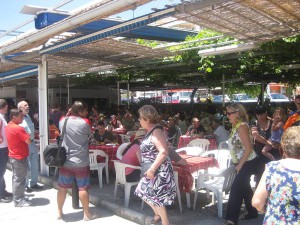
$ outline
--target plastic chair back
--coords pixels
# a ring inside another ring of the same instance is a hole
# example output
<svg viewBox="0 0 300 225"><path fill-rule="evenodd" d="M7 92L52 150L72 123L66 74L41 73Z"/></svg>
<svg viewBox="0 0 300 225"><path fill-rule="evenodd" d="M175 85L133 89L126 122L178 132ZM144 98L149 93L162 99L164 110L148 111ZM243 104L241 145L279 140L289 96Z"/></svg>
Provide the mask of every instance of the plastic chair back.
<svg viewBox="0 0 300 225"><path fill-rule="evenodd" d="M116 153L116 157L121 160L123 158L123 154L122 154L125 149L130 143L125 143L121 144L118 148Z"/></svg>
<svg viewBox="0 0 300 225"><path fill-rule="evenodd" d="M138 184L140 182L128 182L126 181L126 177L125 168L141 169L141 167L129 165L121 162L117 160L113 160L115 168L115 172L116 176L114 194L114 199L116 199L117 190L118 188L118 184L123 184L124 186L125 195L124 204L127 209L129 205L130 193L131 187Z"/></svg>
<svg viewBox="0 0 300 225"><path fill-rule="evenodd" d="M90 149L89 152L89 162L90 170L96 170L98 171L99 187L102 188L102 172L105 167L106 176L106 180L108 184L109 182L109 178L108 161L108 156L104 151L95 149ZM98 156L104 157L105 158L105 162L98 163L97 160Z"/></svg>
<svg viewBox="0 0 300 225"><path fill-rule="evenodd" d="M176 150L177 153L181 152L185 152L187 155L196 156L200 156L203 152L202 148L198 147L182 147L184 148L180 148Z"/></svg>
<svg viewBox="0 0 300 225"><path fill-rule="evenodd" d="M210 142L208 141L210 140L205 139L201 139L197 138L195 139L190 141L188 145L188 147L199 147L203 150L201 151L204 152L208 151Z"/></svg>

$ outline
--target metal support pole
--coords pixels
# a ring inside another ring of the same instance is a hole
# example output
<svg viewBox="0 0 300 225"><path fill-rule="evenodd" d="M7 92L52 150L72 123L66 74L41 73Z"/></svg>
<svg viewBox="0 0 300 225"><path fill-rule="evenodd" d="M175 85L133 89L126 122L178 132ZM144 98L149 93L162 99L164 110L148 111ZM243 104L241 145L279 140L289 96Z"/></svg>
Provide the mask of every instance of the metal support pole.
<svg viewBox="0 0 300 225"><path fill-rule="evenodd" d="M120 85L118 81L117 83L117 101L118 107L120 104Z"/></svg>
<svg viewBox="0 0 300 225"><path fill-rule="evenodd" d="M261 103L263 106L264 102L264 82L261 82Z"/></svg>
<svg viewBox="0 0 300 225"><path fill-rule="evenodd" d="M222 93L223 97L222 106L225 107L225 76L226 75L222 74Z"/></svg>
<svg viewBox="0 0 300 225"><path fill-rule="evenodd" d="M128 81L127 86L127 101L128 109L130 104L129 94L130 88L130 84Z"/></svg>
<svg viewBox="0 0 300 225"><path fill-rule="evenodd" d="M38 85L39 107L39 125L40 147L40 155L42 156L45 148L48 143L49 138L48 137L48 84L48 78L47 69L48 67L46 59L46 55L42 55L42 61L41 65L38 66ZM45 165L45 163L43 157L40 157L40 161L41 173L43 175L49 176L49 167Z"/></svg>
<svg viewBox="0 0 300 225"><path fill-rule="evenodd" d="M75 209L79 209L79 191L76 181L73 182L72 191L72 207Z"/></svg>
<svg viewBox="0 0 300 225"><path fill-rule="evenodd" d="M67 94L68 92L67 96L68 95L67 99L68 97L67 102L69 108L70 100L70 90L69 86L70 86L69 82L69 78L67 78Z"/></svg>

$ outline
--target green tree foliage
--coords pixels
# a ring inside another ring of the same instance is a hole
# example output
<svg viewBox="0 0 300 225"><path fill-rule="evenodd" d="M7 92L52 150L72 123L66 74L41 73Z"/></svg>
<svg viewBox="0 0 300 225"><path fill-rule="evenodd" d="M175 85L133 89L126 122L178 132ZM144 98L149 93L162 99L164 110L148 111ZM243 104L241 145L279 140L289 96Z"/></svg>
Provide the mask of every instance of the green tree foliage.
<svg viewBox="0 0 300 225"><path fill-rule="evenodd" d="M260 83L279 82L287 83L291 85L295 85L300 83L299 68L294 65L300 64L300 35L260 44L258 47L251 51L221 55L202 57L199 56L198 51L227 44L234 44L239 42L230 37L225 37L218 33L207 29L203 29L195 36L190 36L186 38L186 43L168 48L175 55L159 60L146 62L140 66L119 68L114 76L103 76L96 73L88 73L83 76L76 78L76 83L83 85L94 84L105 85L114 84L118 81L130 81L144 80L136 85L142 87L146 85L151 87L162 88L168 84L175 86L194 88L202 86L212 88L221 86L222 76L225 75L227 93L231 93L244 92L253 95L257 95L260 91L260 85L244 85L250 82ZM138 38L137 43L150 47L155 47L160 44L156 41L148 41ZM183 76L187 74L192 74L188 76ZM130 84L131 87L136 84Z"/></svg>

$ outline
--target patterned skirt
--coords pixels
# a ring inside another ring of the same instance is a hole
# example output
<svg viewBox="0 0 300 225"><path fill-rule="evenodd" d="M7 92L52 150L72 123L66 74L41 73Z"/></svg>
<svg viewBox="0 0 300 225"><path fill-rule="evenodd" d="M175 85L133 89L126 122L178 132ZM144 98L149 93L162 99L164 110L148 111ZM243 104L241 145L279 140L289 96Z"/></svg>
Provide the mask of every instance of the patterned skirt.
<svg viewBox="0 0 300 225"><path fill-rule="evenodd" d="M157 169L159 170L158 174L153 178L155 179L147 179L146 177L142 177L135 191L135 194L141 198L143 200L155 206L160 207L168 205L172 205L176 196L176 186L172 168L172 166L168 163L165 164L167 165L163 164Z"/></svg>

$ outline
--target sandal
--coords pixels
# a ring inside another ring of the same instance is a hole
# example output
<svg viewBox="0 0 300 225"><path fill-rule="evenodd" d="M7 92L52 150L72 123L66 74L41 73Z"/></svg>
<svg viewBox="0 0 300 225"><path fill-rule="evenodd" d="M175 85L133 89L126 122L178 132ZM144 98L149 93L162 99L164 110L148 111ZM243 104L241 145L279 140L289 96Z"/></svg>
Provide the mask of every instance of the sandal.
<svg viewBox="0 0 300 225"><path fill-rule="evenodd" d="M235 225L235 223L231 221L228 221L228 220L224 222L223 225Z"/></svg>
<svg viewBox="0 0 300 225"><path fill-rule="evenodd" d="M161 218L160 215L155 214L154 217L151 221L150 224L153 225L151 224L156 224L160 222L161 222ZM153 219L156 217L158 217L158 219Z"/></svg>

